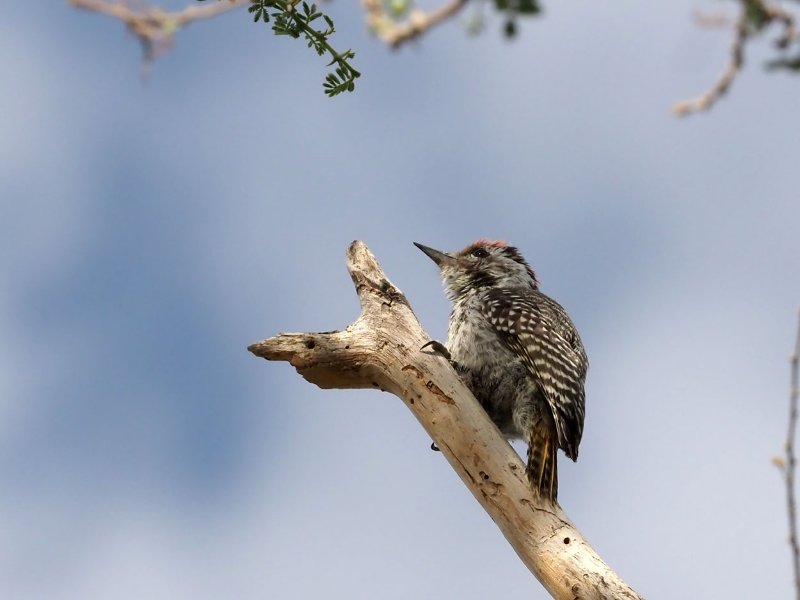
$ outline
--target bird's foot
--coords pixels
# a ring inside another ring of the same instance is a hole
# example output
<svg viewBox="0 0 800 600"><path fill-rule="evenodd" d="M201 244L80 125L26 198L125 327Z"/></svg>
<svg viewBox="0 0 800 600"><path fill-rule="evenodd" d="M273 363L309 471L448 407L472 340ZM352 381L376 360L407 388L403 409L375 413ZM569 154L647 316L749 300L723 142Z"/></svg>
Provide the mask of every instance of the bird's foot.
<svg viewBox="0 0 800 600"><path fill-rule="evenodd" d="M431 347L434 352L439 354L445 358L449 361L451 361L451 355L448 349L440 342L435 340L431 340L422 346L419 350L423 350L428 347Z"/></svg>
<svg viewBox="0 0 800 600"><path fill-rule="evenodd" d="M419 350L424 350L429 346L436 353L444 357L455 367L458 365L452 359L449 350L440 342L433 339L422 346ZM433 441L430 446L432 451L440 452L440 448Z"/></svg>

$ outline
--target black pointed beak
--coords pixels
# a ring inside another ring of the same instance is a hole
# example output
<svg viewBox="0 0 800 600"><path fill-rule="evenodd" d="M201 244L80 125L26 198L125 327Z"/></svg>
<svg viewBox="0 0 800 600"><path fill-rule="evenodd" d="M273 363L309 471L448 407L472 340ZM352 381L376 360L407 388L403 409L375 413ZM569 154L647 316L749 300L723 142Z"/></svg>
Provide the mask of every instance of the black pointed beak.
<svg viewBox="0 0 800 600"><path fill-rule="evenodd" d="M450 265L455 265L456 259L447 254L421 244L414 242L414 245L418 248L436 263L441 268Z"/></svg>

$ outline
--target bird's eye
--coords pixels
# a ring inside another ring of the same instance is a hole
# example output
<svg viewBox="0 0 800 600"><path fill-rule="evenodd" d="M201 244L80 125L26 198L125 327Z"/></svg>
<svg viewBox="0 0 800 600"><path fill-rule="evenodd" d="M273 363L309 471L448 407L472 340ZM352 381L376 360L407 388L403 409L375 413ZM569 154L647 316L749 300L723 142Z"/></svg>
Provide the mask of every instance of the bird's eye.
<svg viewBox="0 0 800 600"><path fill-rule="evenodd" d="M474 249L471 253L472 256L479 258L484 258L488 256L490 256L489 255L488 251L481 247Z"/></svg>

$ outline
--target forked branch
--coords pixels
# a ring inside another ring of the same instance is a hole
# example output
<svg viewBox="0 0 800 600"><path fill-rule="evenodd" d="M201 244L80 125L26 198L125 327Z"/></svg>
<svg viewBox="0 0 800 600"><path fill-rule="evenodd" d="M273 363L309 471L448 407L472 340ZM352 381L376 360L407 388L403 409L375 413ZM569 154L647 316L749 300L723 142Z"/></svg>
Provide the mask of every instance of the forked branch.
<svg viewBox="0 0 800 600"><path fill-rule="evenodd" d="M419 349L430 339L417 320L404 294L390 282L365 244L356 240L347 248L348 269L356 287L362 311L358 319L342 332L284 334L252 344L248 349L254 354L269 360L288 361L306 380L323 388L375 388L390 392L403 400L438 446L450 464L497 525L525 564L553 597L559 600L633 600L641 598L592 549L559 506L540 499L534 495L526 477L523 463L443 357Z"/></svg>
<svg viewBox="0 0 800 600"><path fill-rule="evenodd" d="M144 66L148 67L152 62L171 47L175 33L193 21L207 19L246 5L250 0L229 0L206 6L189 6L179 11L167 11L156 6L133 9L124 3L107 0L69 0L72 5L78 8L107 15L123 22L137 38L142 46Z"/></svg>

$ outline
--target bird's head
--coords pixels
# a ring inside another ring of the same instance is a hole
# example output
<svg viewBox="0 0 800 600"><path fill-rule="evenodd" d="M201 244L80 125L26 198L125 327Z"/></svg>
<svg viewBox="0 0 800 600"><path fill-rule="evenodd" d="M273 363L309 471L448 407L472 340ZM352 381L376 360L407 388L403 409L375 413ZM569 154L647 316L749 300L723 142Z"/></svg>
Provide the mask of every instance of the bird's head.
<svg viewBox="0 0 800 600"><path fill-rule="evenodd" d="M460 251L453 253L445 253L415 242L414 244L438 265L449 296L453 299L460 297L469 292L490 287L502 287L506 288L523 287L538 288L538 283L534 272L516 248L504 242L481 239Z"/></svg>

